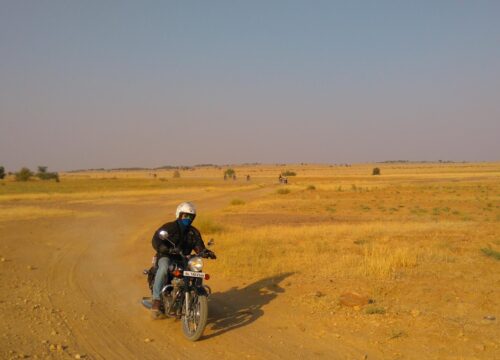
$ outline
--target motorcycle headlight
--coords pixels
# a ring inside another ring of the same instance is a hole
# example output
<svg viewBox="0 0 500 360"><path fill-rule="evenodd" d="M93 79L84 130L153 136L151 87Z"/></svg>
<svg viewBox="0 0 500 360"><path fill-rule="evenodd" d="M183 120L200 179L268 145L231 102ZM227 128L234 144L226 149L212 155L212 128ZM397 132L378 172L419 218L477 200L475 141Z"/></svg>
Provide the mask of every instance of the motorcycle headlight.
<svg viewBox="0 0 500 360"><path fill-rule="evenodd" d="M188 262L188 266L191 271L195 271L198 272L202 271L203 265L203 261L201 257L192 257Z"/></svg>

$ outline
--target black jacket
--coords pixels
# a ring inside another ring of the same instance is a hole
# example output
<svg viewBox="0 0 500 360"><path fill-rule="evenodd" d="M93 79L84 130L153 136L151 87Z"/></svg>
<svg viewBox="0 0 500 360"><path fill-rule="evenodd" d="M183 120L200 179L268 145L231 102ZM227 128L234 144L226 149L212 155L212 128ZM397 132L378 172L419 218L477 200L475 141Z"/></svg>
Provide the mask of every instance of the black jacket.
<svg viewBox="0 0 500 360"><path fill-rule="evenodd" d="M163 225L154 233L152 240L152 246L157 252L156 257L160 258L165 256L169 256L169 252L173 247L169 241L163 240L159 237L159 232L164 229L168 234L168 240L175 244L176 247L181 250L184 255L189 255L193 250L197 253L205 249L205 245L203 241L200 233L195 227L191 226L187 230L184 230L177 220Z"/></svg>

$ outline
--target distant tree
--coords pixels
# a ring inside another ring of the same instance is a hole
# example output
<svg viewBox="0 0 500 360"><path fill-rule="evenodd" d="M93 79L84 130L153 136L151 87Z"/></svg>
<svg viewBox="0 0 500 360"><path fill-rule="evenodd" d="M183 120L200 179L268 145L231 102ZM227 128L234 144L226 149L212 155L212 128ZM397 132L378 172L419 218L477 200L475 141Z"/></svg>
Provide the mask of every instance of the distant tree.
<svg viewBox="0 0 500 360"><path fill-rule="evenodd" d="M173 174L173 178L180 178L181 176L179 171L177 170L175 170Z"/></svg>
<svg viewBox="0 0 500 360"><path fill-rule="evenodd" d="M373 168L372 173L372 175L380 175L381 173L379 168L377 167L375 168Z"/></svg>
<svg viewBox="0 0 500 360"><path fill-rule="evenodd" d="M236 174L236 173L233 168L229 168L224 172L224 176L226 177L233 178Z"/></svg>
<svg viewBox="0 0 500 360"><path fill-rule="evenodd" d="M4 179L5 175L5 170L3 166L0 166L0 180L3 179Z"/></svg>
<svg viewBox="0 0 500 360"><path fill-rule="evenodd" d="M16 181L27 181L34 175L32 171L29 168L23 167L21 170L15 173L15 177Z"/></svg>
<svg viewBox="0 0 500 360"><path fill-rule="evenodd" d="M57 182L59 182L59 176L57 172L47 172L47 166L38 166L38 172L36 175L39 179L44 180L50 180L54 179Z"/></svg>

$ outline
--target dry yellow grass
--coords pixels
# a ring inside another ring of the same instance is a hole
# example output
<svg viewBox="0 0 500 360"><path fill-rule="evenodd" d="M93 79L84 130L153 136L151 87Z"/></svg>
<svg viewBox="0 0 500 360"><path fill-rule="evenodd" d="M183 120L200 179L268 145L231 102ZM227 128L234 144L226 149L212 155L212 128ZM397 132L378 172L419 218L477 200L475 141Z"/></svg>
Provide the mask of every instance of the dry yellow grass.
<svg viewBox="0 0 500 360"><path fill-rule="evenodd" d="M500 248L499 228L500 214L500 163L479 163L475 164L377 164L383 175L371 176L372 164L351 166L291 165L232 166L238 175L237 181L221 179L225 167L205 167L182 171L179 179L173 179L173 170L149 171L113 171L61 174L61 183L32 182L25 184L4 181L0 189L0 220L31 219L44 216L65 216L73 214L62 204L87 204L100 206L124 203L131 204L159 198L172 202L184 200L185 196L190 196L190 200L213 199L214 204L223 199L215 208L199 215L197 224L205 235L217 238L217 251L224 254L214 266L214 270L230 276L270 276L289 271L303 273L314 269L317 279L338 278L384 280L418 274L434 265L468 259L477 255L477 249L488 246ZM278 185L276 176L284 170L295 171L297 176L289 177L289 185ZM247 174L251 176L251 181L244 180Z"/></svg>
<svg viewBox="0 0 500 360"><path fill-rule="evenodd" d="M454 223L427 224L415 223L395 224L373 223L359 223L354 225L346 224L303 225L299 226L226 227L222 233L217 234L218 248L224 255L214 266L216 272L221 272L229 276L262 277L291 271L306 274L312 270L317 277L328 279L335 277L374 279L385 279L400 276L406 272L416 272L435 261L447 262L454 256L453 252L441 245L447 239L461 233L460 228L470 232L471 228L463 228ZM429 247L425 247L426 239L430 236L434 244Z"/></svg>

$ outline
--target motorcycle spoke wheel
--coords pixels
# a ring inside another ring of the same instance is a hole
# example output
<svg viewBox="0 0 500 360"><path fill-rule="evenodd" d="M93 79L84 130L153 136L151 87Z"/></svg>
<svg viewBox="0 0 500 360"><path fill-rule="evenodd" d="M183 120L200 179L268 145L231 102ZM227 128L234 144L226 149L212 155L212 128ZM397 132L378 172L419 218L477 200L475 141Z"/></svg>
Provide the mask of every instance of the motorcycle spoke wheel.
<svg viewBox="0 0 500 360"><path fill-rule="evenodd" d="M208 305L206 296L200 296L193 293L191 300L188 313L184 314L183 319L183 330L184 334L189 340L194 341L198 340L201 336L203 332L206 325L208 314Z"/></svg>

